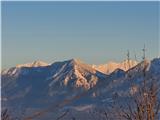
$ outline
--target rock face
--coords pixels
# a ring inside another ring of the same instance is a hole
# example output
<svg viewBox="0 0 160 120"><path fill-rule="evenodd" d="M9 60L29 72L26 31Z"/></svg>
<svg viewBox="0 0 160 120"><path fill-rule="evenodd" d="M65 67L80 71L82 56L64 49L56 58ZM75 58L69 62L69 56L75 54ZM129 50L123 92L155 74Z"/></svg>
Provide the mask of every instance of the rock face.
<svg viewBox="0 0 160 120"><path fill-rule="evenodd" d="M82 115L89 109L98 108L101 106L107 105L113 102L115 98L123 102L123 101L127 99L127 93L135 94L139 84L143 79L143 70L145 66L146 68L147 79L150 79L154 77L154 79L160 79L160 58L156 58L151 61L147 61L138 63L130 60L130 64L128 67L127 61L120 63L114 63L112 62L108 64L102 67L98 66L93 66L86 64L79 60L75 59L60 62L56 62L52 64L45 64L47 63L37 61L29 64L19 65L3 71L1 72L2 86L2 108L8 108L14 111L18 116L21 111L25 110L25 116L29 115L37 111L40 111L54 105L54 106L58 107L55 112L55 117L59 111L63 111L65 109L70 109L77 112ZM130 81L133 81L135 86L132 89L131 86ZM49 115L45 115L48 117L42 119L50 119L53 117L49 117ZM103 74L108 70L107 74ZM156 83L159 85L159 81Z"/></svg>

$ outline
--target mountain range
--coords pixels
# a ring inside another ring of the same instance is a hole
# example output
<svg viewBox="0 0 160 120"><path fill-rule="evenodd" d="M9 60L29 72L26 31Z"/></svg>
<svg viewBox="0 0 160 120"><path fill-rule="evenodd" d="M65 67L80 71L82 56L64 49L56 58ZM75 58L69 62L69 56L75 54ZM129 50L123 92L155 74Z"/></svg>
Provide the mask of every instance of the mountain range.
<svg viewBox="0 0 160 120"><path fill-rule="evenodd" d="M146 60L141 62L137 62L132 60L125 60L120 63L110 62L106 64L100 65L90 65L83 62L81 60L73 59L60 62L55 62L51 65L41 61L37 61L30 63L18 65L14 67L4 70L2 70L1 75L2 83L1 81L2 93L2 97L1 97L3 109L7 108L15 112L17 117L23 118L30 117L33 119L46 119L48 120L53 119L53 115L56 119L62 111L71 110L70 115L65 116L69 118L62 118L65 119L70 119L73 114L77 116L80 119L87 119L88 120L93 119L86 115L92 110L95 109L100 109L114 102L115 95L118 96L116 100L123 102L130 93L132 94L136 93L136 90L143 79L143 75L142 75L144 67L147 66L146 72L149 79L154 77L158 81L157 85L160 83L158 80L160 77L160 58L156 58L152 60ZM135 83L134 89L132 89L130 80ZM38 110L40 114L35 114Z"/></svg>

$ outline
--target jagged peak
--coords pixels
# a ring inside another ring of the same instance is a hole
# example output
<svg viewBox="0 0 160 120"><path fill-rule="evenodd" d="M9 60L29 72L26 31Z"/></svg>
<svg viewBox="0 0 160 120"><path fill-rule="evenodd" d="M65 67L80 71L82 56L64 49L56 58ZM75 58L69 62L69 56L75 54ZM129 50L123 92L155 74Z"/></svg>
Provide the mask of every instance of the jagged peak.
<svg viewBox="0 0 160 120"><path fill-rule="evenodd" d="M48 66L49 64L39 60L37 60L31 63L22 64L16 65L17 68L24 67L39 67Z"/></svg>
<svg viewBox="0 0 160 120"><path fill-rule="evenodd" d="M106 64L117 64L119 63L114 61L110 61Z"/></svg>
<svg viewBox="0 0 160 120"><path fill-rule="evenodd" d="M71 63L78 64L80 63L84 63L79 59L71 58L73 59L67 60Z"/></svg>
<svg viewBox="0 0 160 120"><path fill-rule="evenodd" d="M139 63L137 61L133 60L128 60L130 61L126 60L121 61L123 62L118 62L110 61L106 64L97 65L96 67L96 65L92 65L92 67L101 72L106 74L110 74L111 73L118 68L122 69L122 70L126 71L131 68L137 65Z"/></svg>
<svg viewBox="0 0 160 120"><path fill-rule="evenodd" d="M84 66L88 66L89 65L83 62L79 59L71 59L64 62L66 62L66 63L72 66L82 66L80 67Z"/></svg>
<svg viewBox="0 0 160 120"><path fill-rule="evenodd" d="M94 67L98 66L102 66L107 65L105 66L110 65L115 65L128 63L128 60L126 59L120 62L112 61L110 61L105 64L93 65L95 64L91 65ZM129 62L129 63L133 64L131 63L135 64L138 64L138 61L130 59Z"/></svg>
<svg viewBox="0 0 160 120"><path fill-rule="evenodd" d="M132 62L138 62L135 60L131 60L133 59L128 60L126 59L121 62L121 63L125 62L129 62L127 61Z"/></svg>

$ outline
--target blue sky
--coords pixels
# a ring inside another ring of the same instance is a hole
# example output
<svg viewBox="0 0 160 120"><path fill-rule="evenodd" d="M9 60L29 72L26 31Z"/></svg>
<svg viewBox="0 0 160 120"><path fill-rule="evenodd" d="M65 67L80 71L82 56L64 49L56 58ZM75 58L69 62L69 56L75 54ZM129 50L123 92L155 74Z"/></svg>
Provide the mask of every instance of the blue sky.
<svg viewBox="0 0 160 120"><path fill-rule="evenodd" d="M71 59L72 58L77 58L82 59L85 63L96 64L105 63L110 60L121 61L125 59L127 50L129 49L131 53L131 56L134 60L134 54L136 53L139 60L141 59L142 52L141 50L145 42L147 50L147 57L151 59L152 58L158 55L158 32L159 22L158 24L159 15L158 2L2 2L2 67L7 68L15 65L21 63L31 62L35 60L40 60L45 61L51 63L55 61Z"/></svg>

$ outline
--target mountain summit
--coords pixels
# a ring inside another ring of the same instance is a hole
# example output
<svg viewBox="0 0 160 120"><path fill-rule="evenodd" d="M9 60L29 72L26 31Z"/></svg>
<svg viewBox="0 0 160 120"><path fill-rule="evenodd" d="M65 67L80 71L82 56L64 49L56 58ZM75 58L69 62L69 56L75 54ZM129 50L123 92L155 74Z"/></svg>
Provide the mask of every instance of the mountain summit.
<svg viewBox="0 0 160 120"><path fill-rule="evenodd" d="M116 70L116 69L120 69L126 71L131 68L137 65L138 63L138 62L133 60L127 61L129 60L125 60L119 63L115 62L110 62L106 64L98 65L93 65L93 69L94 68L99 71L105 74L109 74Z"/></svg>
<svg viewBox="0 0 160 120"><path fill-rule="evenodd" d="M21 64L15 66L19 68L22 67L37 67L48 66L49 64L42 61L35 61L31 63Z"/></svg>
<svg viewBox="0 0 160 120"><path fill-rule="evenodd" d="M46 79L53 81L50 84L50 86L59 85L70 86L72 88L77 88L81 87L85 89L88 89L94 86L100 77L102 78L106 76L102 73L100 73L97 70L93 69L90 65L86 64L79 60L75 59L71 59L63 62L57 63L57 62L52 64L51 66L51 70L50 77ZM98 73L100 74L98 75L97 75Z"/></svg>

